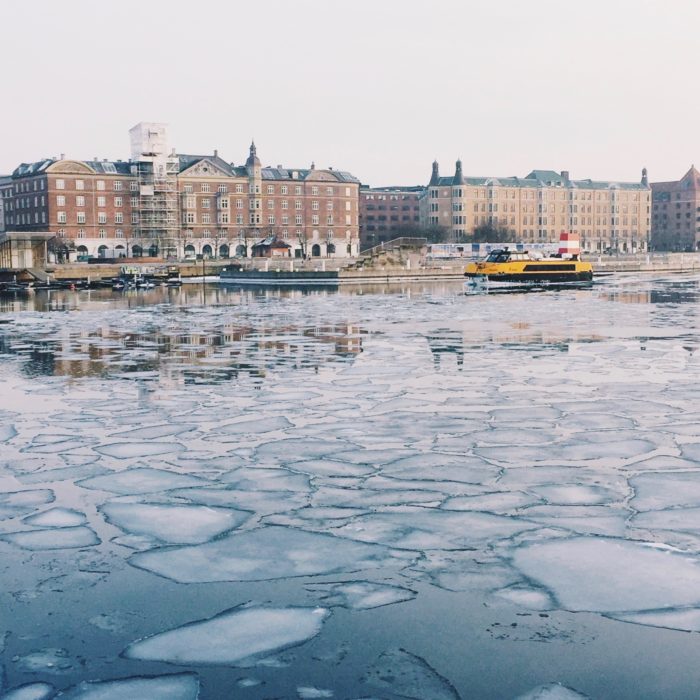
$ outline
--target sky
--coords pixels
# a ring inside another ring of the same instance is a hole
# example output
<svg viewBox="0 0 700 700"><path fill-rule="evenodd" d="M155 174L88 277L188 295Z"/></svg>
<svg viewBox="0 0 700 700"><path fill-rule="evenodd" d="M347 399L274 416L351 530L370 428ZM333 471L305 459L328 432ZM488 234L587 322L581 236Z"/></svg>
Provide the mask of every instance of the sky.
<svg viewBox="0 0 700 700"><path fill-rule="evenodd" d="M167 122L171 143L180 153L214 153L236 164L244 163L252 137L264 165L332 167L349 171L370 186L427 184L433 159L439 161L441 174L453 174L456 159L461 157L465 176L524 176L533 169L569 170L571 178L638 181L645 166L652 181L679 179L695 161L700 165L700 93L698 89L700 4L697 0L315 0L210 0L206 3L154 0L35 0L3 2L0 14L0 54L4 65L0 103L0 174L10 173L18 164L64 154L75 159L129 159L128 129L139 121Z"/></svg>

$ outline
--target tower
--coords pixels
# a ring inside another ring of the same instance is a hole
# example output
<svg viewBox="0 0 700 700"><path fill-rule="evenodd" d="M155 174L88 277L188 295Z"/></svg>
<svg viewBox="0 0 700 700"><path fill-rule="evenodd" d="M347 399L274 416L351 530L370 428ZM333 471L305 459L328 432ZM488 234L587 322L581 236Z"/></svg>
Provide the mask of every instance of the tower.
<svg viewBox="0 0 700 700"><path fill-rule="evenodd" d="M259 237L261 223L262 209L262 171L260 160L257 156L256 146L252 140L248 157L245 165L248 176L249 188L249 225L253 237Z"/></svg>

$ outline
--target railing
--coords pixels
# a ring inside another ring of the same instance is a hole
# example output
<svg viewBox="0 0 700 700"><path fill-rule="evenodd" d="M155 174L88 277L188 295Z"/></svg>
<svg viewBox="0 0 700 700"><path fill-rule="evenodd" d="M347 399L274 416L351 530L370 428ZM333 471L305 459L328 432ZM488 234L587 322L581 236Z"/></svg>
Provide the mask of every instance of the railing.
<svg viewBox="0 0 700 700"><path fill-rule="evenodd" d="M411 237L399 237L372 247L361 251L360 255L371 255L377 252L387 251L402 248L421 248L427 245L427 238Z"/></svg>

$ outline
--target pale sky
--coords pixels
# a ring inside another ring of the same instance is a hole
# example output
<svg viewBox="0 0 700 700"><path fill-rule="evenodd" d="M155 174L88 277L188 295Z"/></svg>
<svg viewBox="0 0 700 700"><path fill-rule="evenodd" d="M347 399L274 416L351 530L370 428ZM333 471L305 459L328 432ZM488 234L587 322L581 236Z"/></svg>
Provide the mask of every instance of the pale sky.
<svg viewBox="0 0 700 700"><path fill-rule="evenodd" d="M10 173L18 164L61 154L80 159L129 157L128 129L140 120L169 123L171 145L184 153L210 153L216 148L225 160L243 163L252 136L264 165L332 167L349 171L371 186L427 184L433 159L439 160L442 174L453 174L455 160L461 156L465 175L523 176L533 169L570 170L571 177L638 181L645 165L652 181L679 179L693 162L700 164L700 92L698 88L700 8L698 0L324 0L179 1L149 0L5 0L0 6L0 55L3 61L0 118L0 174Z"/></svg>

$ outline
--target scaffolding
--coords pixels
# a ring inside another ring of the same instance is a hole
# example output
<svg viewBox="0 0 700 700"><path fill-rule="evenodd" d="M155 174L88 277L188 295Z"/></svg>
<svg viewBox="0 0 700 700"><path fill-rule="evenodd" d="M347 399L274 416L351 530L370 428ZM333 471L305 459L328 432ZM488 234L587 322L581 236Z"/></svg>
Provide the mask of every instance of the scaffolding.
<svg viewBox="0 0 700 700"><path fill-rule="evenodd" d="M163 124L142 122L130 130L132 150L132 173L135 168L138 179L138 221L135 225L135 243L140 246L145 254L168 257L178 255L179 229L179 202L177 190L177 178L179 167L179 158L173 153L168 154L167 137L167 127Z"/></svg>

